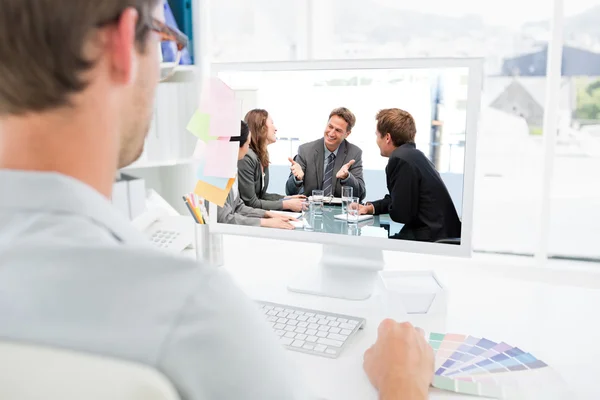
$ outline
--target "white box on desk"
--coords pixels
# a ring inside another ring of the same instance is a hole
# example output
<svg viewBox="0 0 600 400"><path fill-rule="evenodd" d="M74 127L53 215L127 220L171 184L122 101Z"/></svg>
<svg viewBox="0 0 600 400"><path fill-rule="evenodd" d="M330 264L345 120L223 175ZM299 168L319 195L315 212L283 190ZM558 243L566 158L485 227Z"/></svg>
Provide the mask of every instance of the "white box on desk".
<svg viewBox="0 0 600 400"><path fill-rule="evenodd" d="M384 292L385 301L389 304L402 304L404 311L408 314L424 314L428 315L439 314L446 314L447 310L447 301L448 291L433 271L380 271L379 274L381 286Z"/></svg>

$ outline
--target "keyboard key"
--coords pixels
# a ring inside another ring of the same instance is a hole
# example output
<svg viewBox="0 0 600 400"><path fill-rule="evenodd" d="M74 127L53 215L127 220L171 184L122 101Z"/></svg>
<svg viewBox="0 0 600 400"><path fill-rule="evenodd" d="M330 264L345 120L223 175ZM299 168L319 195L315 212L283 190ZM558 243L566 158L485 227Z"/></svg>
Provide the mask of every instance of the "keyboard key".
<svg viewBox="0 0 600 400"><path fill-rule="evenodd" d="M270 317L267 320L270 322L277 322L278 320L278 318L276 317L272 317L274 316Z"/></svg>
<svg viewBox="0 0 600 400"><path fill-rule="evenodd" d="M266 314L272 316L277 316L278 312L274 310L270 310L269 312L268 310Z"/></svg>
<svg viewBox="0 0 600 400"><path fill-rule="evenodd" d="M316 343L318 339L318 337L314 336L308 336L306 339L307 342Z"/></svg>
<svg viewBox="0 0 600 400"><path fill-rule="evenodd" d="M348 336L336 334L330 333L328 336L329 340L330 339L336 340L344 342L348 337Z"/></svg>
<svg viewBox="0 0 600 400"><path fill-rule="evenodd" d="M304 322L308 320L308 317L304 315L302 316L300 316L296 319L299 321L300 321Z"/></svg>
<svg viewBox="0 0 600 400"><path fill-rule="evenodd" d="M307 327L310 329L318 329L319 327L319 325L315 324L311 324Z"/></svg>
<svg viewBox="0 0 600 400"><path fill-rule="evenodd" d="M274 310L280 312L284 310L282 307L274 307Z"/></svg>
<svg viewBox="0 0 600 400"><path fill-rule="evenodd" d="M308 319L309 324L310 323L315 323L319 321L317 320L319 319L312 317Z"/></svg>
<svg viewBox="0 0 600 400"><path fill-rule="evenodd" d="M345 335L349 335L353 332L352 331L347 329L343 329L338 333ZM331 329L330 332L332 331Z"/></svg>
<svg viewBox="0 0 600 400"><path fill-rule="evenodd" d="M321 331L328 332L330 328L329 326L322 325L320 326L319 326L318 330Z"/></svg>
<svg viewBox="0 0 600 400"><path fill-rule="evenodd" d="M338 328L333 327L335 328L330 328L329 332L331 333L335 333L338 334L342 331Z"/></svg>
<svg viewBox="0 0 600 400"><path fill-rule="evenodd" d="M330 348L329 347L326 351L327 354L336 355L338 352L334 349Z"/></svg>
<svg viewBox="0 0 600 400"><path fill-rule="evenodd" d="M290 313L294 313L294 310L288 309L284 309L284 313L285 312L289 314Z"/></svg>
<svg viewBox="0 0 600 400"><path fill-rule="evenodd" d="M305 344L303 347L304 349L309 350L313 350L314 348L314 346L309 344Z"/></svg>
<svg viewBox="0 0 600 400"><path fill-rule="evenodd" d="M347 319L343 318L338 318L337 321L341 323L347 323L348 321Z"/></svg>
<svg viewBox="0 0 600 400"><path fill-rule="evenodd" d="M337 327L341 324L339 322L335 321L330 321L329 324L329 326L336 327Z"/></svg>
<svg viewBox="0 0 600 400"><path fill-rule="evenodd" d="M284 312L280 312L276 315L279 317L285 318L290 314L285 312Z"/></svg>
<svg viewBox="0 0 600 400"><path fill-rule="evenodd" d="M332 321L336 321L337 319L338 318L331 316L326 317L327 320Z"/></svg>
<svg viewBox="0 0 600 400"><path fill-rule="evenodd" d="M355 325L353 325L346 323L340 323L339 327L343 329L348 329L353 330L355 327Z"/></svg>
<svg viewBox="0 0 600 400"><path fill-rule="evenodd" d="M324 352L327 348L326 346L322 345L319 345L315 346L314 350L317 352Z"/></svg>
<svg viewBox="0 0 600 400"><path fill-rule="evenodd" d="M290 314L287 317L288 319L293 320L297 320L298 316L297 314L292 314L294 313Z"/></svg>
<svg viewBox="0 0 600 400"><path fill-rule="evenodd" d="M287 324L292 326L296 326L298 325L298 321L293 320L289 320L287 323Z"/></svg>
<svg viewBox="0 0 600 400"><path fill-rule="evenodd" d="M295 331L296 328L293 326L288 326L290 325L286 326L285 326L284 330L289 331L287 332L291 332Z"/></svg>
<svg viewBox="0 0 600 400"><path fill-rule="evenodd" d="M296 337L296 333L292 332L287 332L284 336L288 338L292 338L292 339Z"/></svg>
<svg viewBox="0 0 600 400"><path fill-rule="evenodd" d="M304 346L305 342L302 340L296 340L292 343L292 347L295 347L300 348Z"/></svg>
<svg viewBox="0 0 600 400"><path fill-rule="evenodd" d="M284 337L280 339L280 343L287 346L292 344L294 340L290 338L289 338Z"/></svg>
<svg viewBox="0 0 600 400"><path fill-rule="evenodd" d="M272 327L277 330L281 330L285 328L285 325L280 323L277 324Z"/></svg>
<svg viewBox="0 0 600 400"><path fill-rule="evenodd" d="M307 335L311 335L313 336L317 334L317 330L315 329L309 329L305 332Z"/></svg>
<svg viewBox="0 0 600 400"><path fill-rule="evenodd" d="M320 319L318 322L319 325L328 325L329 323L330 322L326 319Z"/></svg>
<svg viewBox="0 0 600 400"><path fill-rule="evenodd" d="M304 328L296 328L295 332L298 333L302 334L306 333L306 329Z"/></svg>
<svg viewBox="0 0 600 400"><path fill-rule="evenodd" d="M325 338L329 335L327 334L329 333L325 332L320 331L319 333L318 331L316 335L321 338Z"/></svg>
<svg viewBox="0 0 600 400"><path fill-rule="evenodd" d="M303 314L306 315L308 317L315 317L315 314L314 313L306 312Z"/></svg>
<svg viewBox="0 0 600 400"><path fill-rule="evenodd" d="M288 321L288 319L286 318L280 318L276 321L283 324L286 324Z"/></svg>
<svg viewBox="0 0 600 400"><path fill-rule="evenodd" d="M337 347L341 347L343 344L343 342L335 340L323 338L319 338L318 341L318 343L323 345Z"/></svg>
<svg viewBox="0 0 600 400"><path fill-rule="evenodd" d="M307 328L309 326L308 322L299 322L297 326L303 328Z"/></svg>
<svg viewBox="0 0 600 400"><path fill-rule="evenodd" d="M325 319L326 317L327 316L320 314L318 314L317 313L316 318L321 319Z"/></svg>
<svg viewBox="0 0 600 400"><path fill-rule="evenodd" d="M354 320L349 320L348 323L352 325L357 325L358 323L358 321Z"/></svg>
<svg viewBox="0 0 600 400"><path fill-rule="evenodd" d="M307 335L303 334L297 334L296 337L297 340L305 340L307 339Z"/></svg>
<svg viewBox="0 0 600 400"><path fill-rule="evenodd" d="M275 334L280 337L285 335L286 331L282 330L277 330L276 329Z"/></svg>

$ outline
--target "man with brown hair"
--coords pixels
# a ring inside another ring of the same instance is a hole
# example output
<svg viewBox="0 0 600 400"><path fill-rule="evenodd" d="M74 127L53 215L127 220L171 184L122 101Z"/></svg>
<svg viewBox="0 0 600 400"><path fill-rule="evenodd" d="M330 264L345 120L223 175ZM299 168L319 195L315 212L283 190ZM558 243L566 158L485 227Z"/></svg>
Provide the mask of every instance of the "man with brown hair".
<svg viewBox="0 0 600 400"><path fill-rule="evenodd" d="M299 147L297 156L289 159L291 172L286 185L286 195L304 194L310 197L314 189L323 190L325 196L341 197L342 186L349 186L353 188L353 196L362 200L366 195L366 191L362 168L362 150L357 146L350 143L346 140L355 124L356 119L353 113L345 107L335 108L330 114L323 138L304 144Z"/></svg>
<svg viewBox="0 0 600 400"><path fill-rule="evenodd" d="M410 113L400 109L393 108L380 110L377 115L376 141L382 156L390 158L386 169L386 176L389 193L385 198L360 207L360 214L389 214L392 220L405 225L401 231L393 238L433 242L442 239L461 238L461 224L454 205L446 187L435 167L415 145L416 128L414 120Z"/></svg>
<svg viewBox="0 0 600 400"><path fill-rule="evenodd" d="M128 360L152 366L166 375L184 400L217 399L305 399L304 387L298 386L271 328L224 271L158 250L109 203L116 169L128 165L140 156L152 114L153 97L159 78L158 40L176 41L179 48L185 47L186 37L162 22L162 0L0 0L0 197L0 340L44 345ZM433 356L426 342L409 324L383 323L377 343L365 356L365 368L371 380L387 397L403 393L424 400L433 372Z"/></svg>

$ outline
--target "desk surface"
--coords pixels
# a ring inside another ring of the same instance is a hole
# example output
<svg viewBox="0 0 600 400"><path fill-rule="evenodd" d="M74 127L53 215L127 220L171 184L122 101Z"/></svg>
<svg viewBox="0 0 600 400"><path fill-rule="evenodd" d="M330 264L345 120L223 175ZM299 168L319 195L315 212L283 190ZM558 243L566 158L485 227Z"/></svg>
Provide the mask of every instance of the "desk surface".
<svg viewBox="0 0 600 400"><path fill-rule="evenodd" d="M425 317L404 315L404 319L429 331L464 333L517 345L550 365L559 373L575 394L572 399L600 399L600 386L595 385L600 368L596 360L600 360L600 347L597 342L600 320L597 309L600 304L600 285L593 288L562 286L560 281L551 284L504 277L486 272L488 268L473 268L490 262L485 257L482 261L418 256L386 252L386 269L422 270L434 269L449 291L447 315ZM386 315L377 296L361 303L299 294L287 291L286 286L291 276L300 269L317 263L320 257L320 246L312 244L272 241L244 237L224 236L225 267L238 284L251 298L366 317L367 323L350 347L336 361L289 351L285 352L318 396L331 400L375 400L377 396L362 369L363 352L375 341L377 325ZM430 399L470 399L474 398L431 389ZM263 248L270 253L270 258L262 255L253 262L247 258L256 252L256 248ZM463 268L464 263L471 263L468 269ZM288 257L293 253L303 257ZM234 247L236 252L227 252Z"/></svg>
<svg viewBox="0 0 600 400"><path fill-rule="evenodd" d="M304 230L315 232L329 233L354 236L364 236L388 238L389 233L382 225L383 221L389 226L390 223L387 215L377 216L354 224L334 217L342 213L342 208L338 205L324 205L322 215L316 215L313 213L307 213L306 221L304 221ZM395 224L393 233L397 233L403 225Z"/></svg>

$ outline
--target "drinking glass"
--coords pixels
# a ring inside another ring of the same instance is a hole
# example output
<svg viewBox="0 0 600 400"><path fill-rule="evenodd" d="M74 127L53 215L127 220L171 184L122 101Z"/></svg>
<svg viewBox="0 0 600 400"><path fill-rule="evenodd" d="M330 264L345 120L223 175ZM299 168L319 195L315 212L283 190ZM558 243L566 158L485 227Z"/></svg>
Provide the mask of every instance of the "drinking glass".
<svg viewBox="0 0 600 400"><path fill-rule="evenodd" d="M359 213L360 205L359 200L357 197L353 197L348 201L347 208L347 222L350 224L357 224L358 222Z"/></svg>
<svg viewBox="0 0 600 400"><path fill-rule="evenodd" d="M353 196L353 187L349 186L343 186L342 189L341 203L342 207L342 214L346 214L347 212L347 207L350 200Z"/></svg>
<svg viewBox="0 0 600 400"><path fill-rule="evenodd" d="M315 215L321 215L323 214L323 210L324 192L323 190L313 190L312 193L313 211Z"/></svg>

